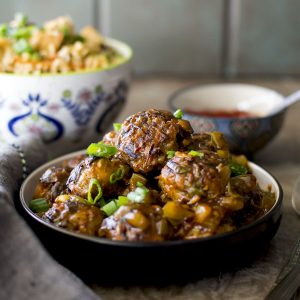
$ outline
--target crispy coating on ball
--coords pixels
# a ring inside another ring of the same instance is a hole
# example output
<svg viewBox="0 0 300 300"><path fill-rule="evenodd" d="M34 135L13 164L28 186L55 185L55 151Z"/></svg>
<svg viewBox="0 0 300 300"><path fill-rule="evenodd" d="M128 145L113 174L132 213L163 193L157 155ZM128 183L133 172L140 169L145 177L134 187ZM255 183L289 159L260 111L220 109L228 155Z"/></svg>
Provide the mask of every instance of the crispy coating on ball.
<svg viewBox="0 0 300 300"><path fill-rule="evenodd" d="M33 199L40 198L44 198L48 200L50 202L54 202L55 198L59 195L65 192L66 188L66 182L69 176L70 172L64 168L58 167L51 167L45 171L41 177L39 182L36 187Z"/></svg>
<svg viewBox="0 0 300 300"><path fill-rule="evenodd" d="M104 220L99 231L99 236L109 238L113 240L128 240L135 241L139 240L148 241L157 241L166 239L171 237L172 233L172 228L162 216L162 209L158 206L131 203L131 204L122 207L113 215L105 219Z"/></svg>
<svg viewBox="0 0 300 300"><path fill-rule="evenodd" d="M99 208L85 203L80 201L73 196L69 195L61 195L57 197L52 207L44 214L44 218L49 221L60 227L68 229L72 231L89 235L94 236L97 232L103 220L104 216Z"/></svg>
<svg viewBox="0 0 300 300"><path fill-rule="evenodd" d="M192 131L190 124L184 120L175 118L170 112L153 109L141 112L131 116L124 121L121 128L117 142L117 147L123 160L129 164L135 172L146 173L154 170L158 170L163 167L167 160L167 151L177 150L184 142L186 138L189 138Z"/></svg>
<svg viewBox="0 0 300 300"><path fill-rule="evenodd" d="M117 194L121 192L124 188L125 181L129 180L128 176L130 171L128 166L116 158L94 158L88 157L75 167L71 173L69 179L68 177L67 186L70 192L83 198L86 198L87 196L90 181L94 178L98 180L102 189L104 197L109 197ZM118 172L120 169L123 174L123 178L119 180L114 183L111 182L111 178L112 174Z"/></svg>
<svg viewBox="0 0 300 300"><path fill-rule="evenodd" d="M166 197L176 201L191 204L198 202L202 198L213 198L217 197L223 193L227 182L224 181L220 172L216 165L210 163L211 152L205 153L203 157L195 156L190 155L188 152L176 152L174 157L168 161L164 168L163 168L159 177L159 185ZM209 157L207 162L205 156Z"/></svg>
<svg viewBox="0 0 300 300"><path fill-rule="evenodd" d="M107 133L106 133L103 138L102 141L106 144L114 146L116 146L119 134L117 134L119 133L115 131L111 131Z"/></svg>

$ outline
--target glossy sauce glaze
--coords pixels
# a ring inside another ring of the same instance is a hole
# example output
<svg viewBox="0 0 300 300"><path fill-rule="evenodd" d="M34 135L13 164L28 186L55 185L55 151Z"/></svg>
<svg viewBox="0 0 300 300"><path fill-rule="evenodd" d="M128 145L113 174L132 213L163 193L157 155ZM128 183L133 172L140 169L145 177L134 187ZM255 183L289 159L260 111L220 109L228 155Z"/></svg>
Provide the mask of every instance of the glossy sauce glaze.
<svg viewBox="0 0 300 300"><path fill-rule="evenodd" d="M31 202L31 209L47 221L55 225L78 233L116 240L143 241L156 241L201 238L236 230L254 221L266 213L274 205L275 195L271 191L261 189L249 166L245 156L232 156L221 132L194 133L188 121L182 119L182 112L173 115L169 112L152 109L129 117L121 124L115 124L115 131L106 134L101 142L91 144L87 150L87 156L75 158L71 161L66 161L62 166L50 168L42 175L36 188L34 198Z"/></svg>

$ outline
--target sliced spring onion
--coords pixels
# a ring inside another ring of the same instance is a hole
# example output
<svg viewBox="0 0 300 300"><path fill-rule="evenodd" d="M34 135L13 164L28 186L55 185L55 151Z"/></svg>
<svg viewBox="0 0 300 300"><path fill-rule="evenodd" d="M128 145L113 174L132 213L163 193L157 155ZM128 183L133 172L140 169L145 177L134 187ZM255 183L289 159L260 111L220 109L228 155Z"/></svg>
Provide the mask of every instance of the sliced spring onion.
<svg viewBox="0 0 300 300"><path fill-rule="evenodd" d="M111 201L102 207L101 209L107 216L111 216L118 208L118 207L115 200L113 200Z"/></svg>
<svg viewBox="0 0 300 300"><path fill-rule="evenodd" d="M91 204L91 205L96 203L99 199L100 200L103 194L101 186L99 182L96 178L92 178L89 183L87 198L87 203ZM93 199L92 195L92 192L94 189L95 186L97 189L97 194Z"/></svg>
<svg viewBox="0 0 300 300"><path fill-rule="evenodd" d="M69 35L70 33L68 27L64 26L61 30L61 31L64 35L65 36Z"/></svg>
<svg viewBox="0 0 300 300"><path fill-rule="evenodd" d="M177 109L174 113L175 114L173 114L175 118L180 119L182 119L183 115L183 113L181 109Z"/></svg>
<svg viewBox="0 0 300 300"><path fill-rule="evenodd" d="M114 131L116 132L120 131L122 124L120 123L113 123Z"/></svg>
<svg viewBox="0 0 300 300"><path fill-rule="evenodd" d="M99 203L100 207L102 207L106 205L105 199L102 197L101 199L100 197Z"/></svg>
<svg viewBox="0 0 300 300"><path fill-rule="evenodd" d="M123 196L119 196L117 200L116 201L117 206L119 207L125 205L127 205L129 201L129 199L127 197Z"/></svg>
<svg viewBox="0 0 300 300"><path fill-rule="evenodd" d="M87 154L92 156L101 157L108 157L112 156L117 153L117 148L113 146L102 143L104 142L101 142L97 143L91 143L87 149Z"/></svg>
<svg viewBox="0 0 300 300"><path fill-rule="evenodd" d="M141 182L144 186L147 182L147 179L143 176L139 174L135 173L133 173L130 180L130 185L134 187L135 187L137 186L137 182Z"/></svg>
<svg viewBox="0 0 300 300"><path fill-rule="evenodd" d="M16 23L17 27L20 27L25 26L28 20L28 17L25 15L21 13L16 13L14 17L14 22Z"/></svg>
<svg viewBox="0 0 300 300"><path fill-rule="evenodd" d="M138 181L136 185L138 187L144 187L144 184L142 182Z"/></svg>
<svg viewBox="0 0 300 300"><path fill-rule="evenodd" d="M31 59L34 60L40 60L41 58L40 54L37 52L33 52L30 56Z"/></svg>
<svg viewBox="0 0 300 300"><path fill-rule="evenodd" d="M110 175L110 180L109 178L110 184L113 184L122 179L123 179L125 173L125 169L124 166L121 166L118 170Z"/></svg>
<svg viewBox="0 0 300 300"><path fill-rule="evenodd" d="M39 198L31 200L29 204L29 208L34 212L38 213L47 211L49 208L49 204L47 200L48 199L42 198Z"/></svg>
<svg viewBox="0 0 300 300"><path fill-rule="evenodd" d="M174 157L175 156L175 152L177 151L167 151L167 158L170 159Z"/></svg>
<svg viewBox="0 0 300 300"><path fill-rule="evenodd" d="M13 46L14 51L18 54L26 53L33 53L33 49L27 40L23 38L22 38L15 42Z"/></svg>
<svg viewBox="0 0 300 300"><path fill-rule="evenodd" d="M0 37L6 37L8 32L8 28L7 24L1 24L0 27Z"/></svg>
<svg viewBox="0 0 300 300"><path fill-rule="evenodd" d="M230 162L229 163L229 167L231 171L231 177L242 175L246 175L248 173L248 169L242 165L232 161Z"/></svg>
<svg viewBox="0 0 300 300"><path fill-rule="evenodd" d="M64 37L63 44L65 45L72 44L76 42L84 42L84 38L80 35L76 34L74 35L70 34L65 32L62 33L64 33Z"/></svg>
<svg viewBox="0 0 300 300"><path fill-rule="evenodd" d="M188 154L192 156L197 156L201 158L204 156L204 153L202 152L191 150Z"/></svg>
<svg viewBox="0 0 300 300"><path fill-rule="evenodd" d="M143 203L147 194L148 194L149 190L145 187L137 187L135 190L129 193L128 193L127 197L130 201L138 203Z"/></svg>
<svg viewBox="0 0 300 300"><path fill-rule="evenodd" d="M21 27L11 31L11 36L15 38L15 39L19 39L23 38L27 39L31 37L32 33L38 27L30 25L32 26Z"/></svg>

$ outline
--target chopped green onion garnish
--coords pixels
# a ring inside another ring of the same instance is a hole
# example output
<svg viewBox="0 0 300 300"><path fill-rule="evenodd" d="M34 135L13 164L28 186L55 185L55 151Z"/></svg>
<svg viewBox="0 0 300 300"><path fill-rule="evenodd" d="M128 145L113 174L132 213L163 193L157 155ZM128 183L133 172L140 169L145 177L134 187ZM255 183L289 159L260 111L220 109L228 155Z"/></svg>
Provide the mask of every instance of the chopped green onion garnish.
<svg viewBox="0 0 300 300"><path fill-rule="evenodd" d="M122 124L120 123L115 123L113 124L114 128L115 133L116 132L120 131Z"/></svg>
<svg viewBox="0 0 300 300"><path fill-rule="evenodd" d="M17 54L21 54L26 52L29 53L33 53L33 50L31 46L27 40L23 38L20 38L13 46L14 50Z"/></svg>
<svg viewBox="0 0 300 300"><path fill-rule="evenodd" d="M77 34L73 35L64 33L64 38L63 43L64 45L68 44L72 44L76 42L84 42L84 38L82 36Z"/></svg>
<svg viewBox="0 0 300 300"><path fill-rule="evenodd" d="M92 178L89 183L87 198L87 203L91 204L91 205L96 203L99 199L100 200L103 194L102 189L99 182L96 178ZM92 194L92 193L95 188L94 187L98 188L97 189L97 194L93 199Z"/></svg>
<svg viewBox="0 0 300 300"><path fill-rule="evenodd" d="M102 197L101 199L100 197L99 203L100 207L102 207L106 205L105 199Z"/></svg>
<svg viewBox="0 0 300 300"><path fill-rule="evenodd" d="M61 32L65 35L63 36L70 35L70 33L68 27L64 26L61 30Z"/></svg>
<svg viewBox="0 0 300 300"><path fill-rule="evenodd" d="M137 187L144 187L144 184L143 183L138 181L136 184Z"/></svg>
<svg viewBox="0 0 300 300"><path fill-rule="evenodd" d="M14 21L16 22L17 27L20 27L25 26L28 20L28 17L21 13L16 13L14 17Z"/></svg>
<svg viewBox="0 0 300 300"><path fill-rule="evenodd" d="M17 39L23 38L28 39L30 36L31 38L32 32L38 27L34 26L28 26L24 27L21 27L11 31L11 36Z"/></svg>
<svg viewBox="0 0 300 300"><path fill-rule="evenodd" d="M140 203L144 202L144 200L149 191L147 188L143 187L137 187L135 190L129 193L128 193L127 197L130 201L138 203Z"/></svg>
<svg viewBox="0 0 300 300"><path fill-rule="evenodd" d="M204 156L204 153L202 152L191 150L188 154L192 156L197 156L201 158Z"/></svg>
<svg viewBox="0 0 300 300"><path fill-rule="evenodd" d="M32 60L37 60L41 59L41 57L39 53L37 52L35 52L31 54L30 57Z"/></svg>
<svg viewBox="0 0 300 300"><path fill-rule="evenodd" d="M46 212L49 208L49 204L47 200L48 199L42 198L39 198L31 200L29 204L29 208L34 212L38 213L42 212Z"/></svg>
<svg viewBox="0 0 300 300"><path fill-rule="evenodd" d="M118 170L110 175L110 180L109 178L110 184L113 184L118 181L122 179L123 179L125 173L125 169L124 166L121 166Z"/></svg>
<svg viewBox="0 0 300 300"><path fill-rule="evenodd" d="M229 167L231 171L231 175L232 177L242 175L246 175L248 173L248 169L242 165L232 161L230 162L229 163Z"/></svg>
<svg viewBox="0 0 300 300"><path fill-rule="evenodd" d="M8 28L7 24L1 24L0 27L0 37L6 37L8 32Z"/></svg>
<svg viewBox="0 0 300 300"><path fill-rule="evenodd" d="M102 207L101 210L104 211L107 216L111 216L118 208L118 207L115 200L113 200L111 201Z"/></svg>
<svg viewBox="0 0 300 300"><path fill-rule="evenodd" d="M139 174L135 173L133 173L131 178L130 180L130 184L134 186L138 185L137 184L137 182L141 182L144 186L147 182L147 179L143 176Z"/></svg>
<svg viewBox="0 0 300 300"><path fill-rule="evenodd" d="M112 156L118 152L117 148L113 146L102 143L104 142L101 142L97 143L91 143L87 149L87 154L92 156L101 157L108 157Z"/></svg>
<svg viewBox="0 0 300 300"><path fill-rule="evenodd" d="M173 114L175 118L180 119L182 119L183 115L183 113L181 109L177 109L174 114Z"/></svg>
<svg viewBox="0 0 300 300"><path fill-rule="evenodd" d="M175 152L177 151L167 151L167 158L170 159L174 157L175 156Z"/></svg>
<svg viewBox="0 0 300 300"><path fill-rule="evenodd" d="M116 201L117 206L119 207L125 205L127 205L129 201L129 199L127 197L123 196L119 196L117 200Z"/></svg>

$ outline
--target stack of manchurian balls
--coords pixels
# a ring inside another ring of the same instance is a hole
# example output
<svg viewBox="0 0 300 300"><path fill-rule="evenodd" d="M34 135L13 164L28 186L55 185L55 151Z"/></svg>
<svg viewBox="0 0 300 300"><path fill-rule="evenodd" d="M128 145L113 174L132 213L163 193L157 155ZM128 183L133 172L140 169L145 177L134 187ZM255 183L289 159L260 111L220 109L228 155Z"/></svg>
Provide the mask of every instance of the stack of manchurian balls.
<svg viewBox="0 0 300 300"><path fill-rule="evenodd" d="M183 119L180 109L174 115L169 112L152 109L129 117L121 124L115 124L115 130L106 134L101 142L92 144L87 148L87 154L64 162L62 166L48 169L41 178L30 207L44 219L58 226L69 230L94 236L104 237L115 240L138 240L151 241L198 238L231 231L253 221L270 209L274 202L274 194L268 191L263 191L258 185L255 177L250 171L245 156L234 156L229 153L227 145L221 133L217 132L194 134L189 122Z"/></svg>

